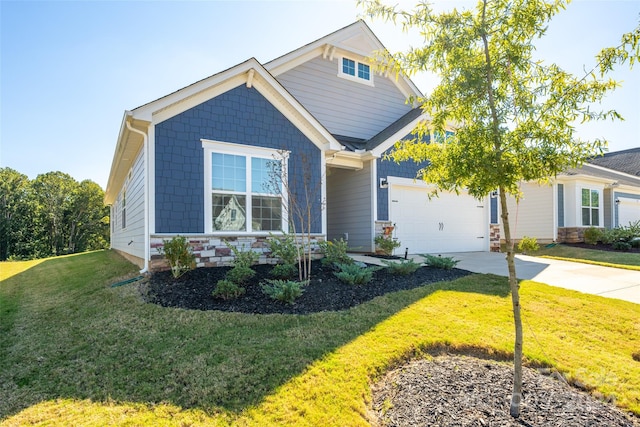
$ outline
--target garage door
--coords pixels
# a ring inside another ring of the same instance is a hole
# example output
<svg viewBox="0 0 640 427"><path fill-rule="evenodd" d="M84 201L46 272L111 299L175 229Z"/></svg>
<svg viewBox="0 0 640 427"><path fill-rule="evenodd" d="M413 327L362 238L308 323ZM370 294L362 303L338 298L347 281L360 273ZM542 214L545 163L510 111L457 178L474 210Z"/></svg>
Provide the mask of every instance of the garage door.
<svg viewBox="0 0 640 427"><path fill-rule="evenodd" d="M436 198L428 199L426 189L399 185L390 185L390 219L396 226L393 234L401 243L401 247L397 249L396 254L404 253L406 247L410 253L433 253L484 251L488 250L488 210L485 201L479 201L466 194L442 193Z"/></svg>
<svg viewBox="0 0 640 427"><path fill-rule="evenodd" d="M619 202L618 205L618 226L623 227L628 227L630 223L635 223L636 221L640 221L640 200L626 197L618 197Z"/></svg>

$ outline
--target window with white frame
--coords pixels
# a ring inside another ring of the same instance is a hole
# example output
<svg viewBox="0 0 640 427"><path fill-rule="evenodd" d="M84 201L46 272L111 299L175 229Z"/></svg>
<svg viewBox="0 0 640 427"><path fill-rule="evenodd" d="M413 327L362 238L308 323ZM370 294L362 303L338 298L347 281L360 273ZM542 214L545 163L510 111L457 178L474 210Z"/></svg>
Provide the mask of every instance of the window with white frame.
<svg viewBox="0 0 640 427"><path fill-rule="evenodd" d="M206 162L205 169L207 175L206 180L210 184L207 190L207 220L210 232L247 232L280 231L284 229L282 181L285 158L275 150L219 142L203 141Z"/></svg>
<svg viewBox="0 0 640 427"><path fill-rule="evenodd" d="M372 84L372 77L371 68L368 64L354 60L349 58L343 57L339 65L339 76L361 82L366 83Z"/></svg>
<svg viewBox="0 0 640 427"><path fill-rule="evenodd" d="M584 226L599 226L599 214L600 208L599 203L600 195L598 190L583 188L581 196L582 224Z"/></svg>

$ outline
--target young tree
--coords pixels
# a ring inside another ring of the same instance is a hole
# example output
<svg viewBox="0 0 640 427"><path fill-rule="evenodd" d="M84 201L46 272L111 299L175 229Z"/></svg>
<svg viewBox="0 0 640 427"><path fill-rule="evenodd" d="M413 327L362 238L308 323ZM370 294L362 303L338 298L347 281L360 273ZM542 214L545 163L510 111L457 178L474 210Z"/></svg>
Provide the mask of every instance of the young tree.
<svg viewBox="0 0 640 427"><path fill-rule="evenodd" d="M395 161L413 160L431 162L418 176L435 185L439 191L456 191L463 188L479 199L498 189L505 240L515 328L514 363L514 383L510 411L513 417L519 417L522 386L522 349L523 343L520 301L507 199L508 195L520 197L519 184L524 181L547 182L561 172L580 165L590 157L602 153L607 144L605 140L585 141L577 139L574 134L574 122L620 117L615 111L594 111L592 106L618 85L616 81L598 78L593 72L578 78L564 71L555 64L546 64L533 58L534 40L544 35L548 21L567 5L568 0L480 0L474 10L453 10L436 15L428 3L420 3L411 13L384 5L378 0L359 2L365 6L369 16L400 22L405 30L417 28L424 38L424 45L402 54L390 55L381 51L376 59L382 71L409 72L430 71L439 75L440 83L427 98L415 100L432 119L430 123L421 125L415 130L416 139L398 143L392 157ZM633 38L621 49L605 55L614 63L637 54L637 32L634 43ZM433 143L425 143L423 136L431 132L442 136Z"/></svg>
<svg viewBox="0 0 640 427"><path fill-rule="evenodd" d="M265 189L268 193L280 195L284 201L283 206L283 213L288 219L289 228L288 232L293 234L297 249L299 281L311 279L312 247L311 243L314 226L321 221L321 213L323 208L321 181L319 172L315 174L311 162L304 153L299 155L295 170L289 173L289 153L282 151L270 163L269 179L265 184Z"/></svg>

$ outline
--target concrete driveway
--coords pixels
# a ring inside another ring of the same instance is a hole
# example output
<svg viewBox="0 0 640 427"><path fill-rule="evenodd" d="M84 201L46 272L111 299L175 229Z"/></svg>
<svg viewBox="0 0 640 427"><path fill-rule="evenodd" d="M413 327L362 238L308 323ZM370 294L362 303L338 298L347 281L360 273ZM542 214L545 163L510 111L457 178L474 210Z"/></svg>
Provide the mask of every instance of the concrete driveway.
<svg viewBox="0 0 640 427"><path fill-rule="evenodd" d="M640 304L640 271L636 271L606 267L520 255L516 255L516 270L518 278L532 280L550 285L596 295L624 300ZM456 253L440 254L444 256L450 256L460 261L456 267L476 273L488 273L508 277L508 272L504 253L484 252L471 252L469 253ZM367 257L366 262L374 263L376 258ZM422 261L421 257L417 255L411 255L417 261Z"/></svg>

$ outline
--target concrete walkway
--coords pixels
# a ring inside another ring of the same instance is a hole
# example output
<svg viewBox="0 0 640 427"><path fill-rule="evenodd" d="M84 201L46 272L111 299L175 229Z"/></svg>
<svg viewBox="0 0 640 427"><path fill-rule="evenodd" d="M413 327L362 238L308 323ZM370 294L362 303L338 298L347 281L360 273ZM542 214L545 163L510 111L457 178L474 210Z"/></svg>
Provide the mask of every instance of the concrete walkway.
<svg viewBox="0 0 640 427"><path fill-rule="evenodd" d="M518 278L531 280L559 287L602 296L624 300L640 304L640 271L635 271L564 261L533 257L524 255L516 255L516 270ZM508 276L507 264L505 258L506 254L487 252L471 252L469 253L449 253L440 255L449 256L461 261L457 264L458 268L477 273L488 273L504 276ZM351 255L354 259L373 264L381 264L378 258L355 255ZM409 256L417 261L422 261L423 257L416 255Z"/></svg>

